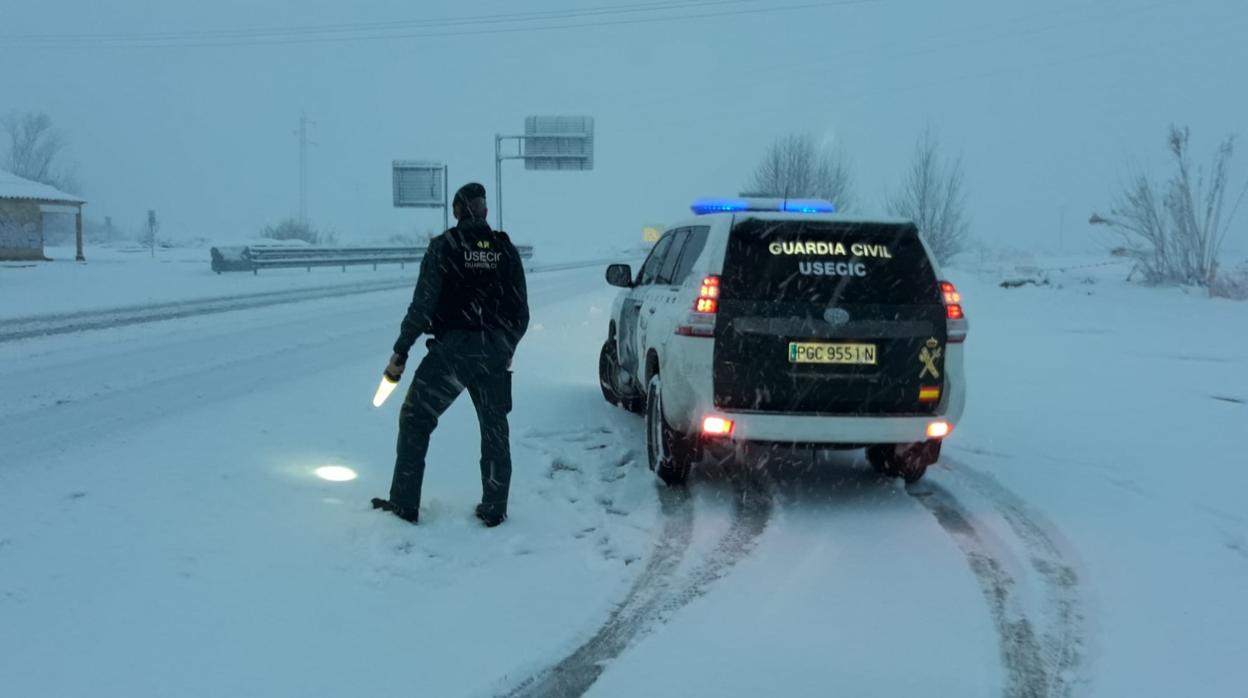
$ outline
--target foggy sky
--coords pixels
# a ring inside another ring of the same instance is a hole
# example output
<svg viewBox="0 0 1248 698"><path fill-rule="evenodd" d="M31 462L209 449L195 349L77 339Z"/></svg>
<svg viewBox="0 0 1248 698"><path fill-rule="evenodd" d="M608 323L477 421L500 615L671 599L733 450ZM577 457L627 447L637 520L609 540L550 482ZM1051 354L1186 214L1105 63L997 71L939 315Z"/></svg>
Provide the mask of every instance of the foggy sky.
<svg viewBox="0 0 1248 698"><path fill-rule="evenodd" d="M860 211L880 211L884 195L899 179L919 130L931 123L950 153L964 158L973 235L995 246L1055 248L1064 209L1066 248L1089 244L1088 213L1106 205L1130 167L1154 168L1163 162L1167 124L1190 124L1202 160L1225 134L1248 132L1248 4L1240 0L1055 2L883 0L775 13L577 29L334 43L217 47L0 49L0 111L47 111L67 136L92 218L111 216L120 227L135 230L154 207L170 237L244 238L298 210L297 123L301 109L317 122L310 159L310 219L347 240L440 226L441 213L391 207L390 163L394 158L448 161L452 184L481 180L494 198L493 133L520 133L526 114L587 114L596 118L596 169L590 173L525 172L519 162L505 162L506 227L516 238L541 245L598 246L636 241L642 225L684 218L693 197L740 192L763 149L776 136L805 131L841 145L853 160ZM569 0L539 0L533 3L366 0L350 3L230 0L202 3L126 0L0 0L0 39L31 34L130 33L309 25L445 17L580 7ZM1241 143L1237 182L1248 172L1248 143ZM1236 237L1243 241L1248 216L1241 216ZM600 0L599 6L629 4L636 0Z"/></svg>

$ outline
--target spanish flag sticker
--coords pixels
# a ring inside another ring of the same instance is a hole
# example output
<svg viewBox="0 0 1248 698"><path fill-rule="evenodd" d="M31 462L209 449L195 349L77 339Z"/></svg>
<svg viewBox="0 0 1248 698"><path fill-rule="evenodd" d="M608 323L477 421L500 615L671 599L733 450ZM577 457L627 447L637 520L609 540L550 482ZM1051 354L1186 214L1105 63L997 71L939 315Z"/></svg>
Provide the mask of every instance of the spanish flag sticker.
<svg viewBox="0 0 1248 698"><path fill-rule="evenodd" d="M939 400L941 395L941 388L934 386L920 386L919 399L922 402L934 402Z"/></svg>

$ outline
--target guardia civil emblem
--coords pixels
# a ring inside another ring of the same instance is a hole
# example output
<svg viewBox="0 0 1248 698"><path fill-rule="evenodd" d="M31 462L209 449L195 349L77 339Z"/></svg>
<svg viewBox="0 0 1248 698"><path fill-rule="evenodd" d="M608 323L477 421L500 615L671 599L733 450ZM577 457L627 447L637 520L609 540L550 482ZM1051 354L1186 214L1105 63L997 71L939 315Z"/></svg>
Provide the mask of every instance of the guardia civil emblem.
<svg viewBox="0 0 1248 698"><path fill-rule="evenodd" d="M918 359L922 366L919 378L921 379L929 375L934 379L940 379L940 372L937 367L936 363L941 357L943 350L940 346L938 340L934 337L928 339L919 352Z"/></svg>

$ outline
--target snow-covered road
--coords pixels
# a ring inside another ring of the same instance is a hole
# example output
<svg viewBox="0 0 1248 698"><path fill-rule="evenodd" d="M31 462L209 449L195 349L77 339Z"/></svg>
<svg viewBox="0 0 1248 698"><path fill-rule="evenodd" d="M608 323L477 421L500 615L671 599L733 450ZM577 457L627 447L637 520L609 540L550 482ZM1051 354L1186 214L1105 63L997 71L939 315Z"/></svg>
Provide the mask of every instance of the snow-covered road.
<svg viewBox="0 0 1248 698"><path fill-rule="evenodd" d="M1231 544L1211 549L1157 534L1151 511L1198 504L1220 516L1184 518L1186 534L1243 541L1244 523L1218 494L1184 486L1168 499L1155 490L1161 466L1142 462L1130 478L1105 462L1115 451L1072 427L1066 437L1079 452L1068 461L1062 449L1035 450L1030 424L1042 412L1055 430L1068 422L1042 394L1030 409L1012 400L1011 365L1044 355L1047 329L1020 340L1017 318L1053 302L1053 291L1002 291L960 280L976 325L970 345L972 406L939 471L910 489L872 475L857 454L778 459L750 473L702 469L687 492L661 489L645 468L641 420L606 405L598 393L595 369L611 292L593 268L532 275L534 325L517 358L512 517L504 527L485 531L470 517L478 492L475 418L466 400L454 406L433 439L421 526L412 527L366 508L389 484L398 396L378 411L368 403L409 293L384 291L0 344L0 694L96 696L347 695L483 696L892 695L1026 696L1149 695L1149 685L1168 686L1158 646L1123 632L1152 616L1188 654L1207 640L1209 656L1190 658L1213 683L1209 695L1231 695L1234 668L1218 674L1219 657L1248 645L1227 631L1248 613L1230 593L1247 575ZM1127 569L1201 590L1205 599L1117 581ZM319 465L350 466L360 478L340 484L313 477ZM1078 330L1101 311L1094 303L1086 316L1066 314L1055 321ZM1155 507L1117 500L1130 485L1149 494ZM1103 336L1073 333L1063 339L1081 349L1103 343ZM1134 525L1142 538L1118 547L1111 539ZM1218 389L1239 396L1245 383L1235 378ZM1243 406L1209 400L1205 410L1235 410ZM1211 430L1235 417L1206 413ZM1213 565L1224 576L1188 578ZM1094 382L1096 366L1070 379ZM1139 327L1123 318L1109 332Z"/></svg>

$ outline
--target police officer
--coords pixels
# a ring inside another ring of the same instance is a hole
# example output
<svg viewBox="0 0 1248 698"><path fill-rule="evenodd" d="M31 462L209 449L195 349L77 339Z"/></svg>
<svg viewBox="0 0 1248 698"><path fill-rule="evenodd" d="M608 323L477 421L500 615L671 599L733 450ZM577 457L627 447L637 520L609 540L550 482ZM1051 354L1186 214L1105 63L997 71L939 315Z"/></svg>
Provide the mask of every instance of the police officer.
<svg viewBox="0 0 1248 698"><path fill-rule="evenodd" d="M483 495L475 514L488 527L496 526L506 519L511 472L508 414L511 409L511 359L530 322L522 259L505 233L492 230L487 221L486 190L480 183L469 183L458 190L452 202L457 225L431 241L421 264L418 281L386 372L392 377L401 376L411 348L420 336L429 333L428 352L417 368L401 412L395 469L389 499L373 498L373 507L391 512L414 524L418 519L422 483L430 437L440 417L466 387L473 402L481 428L481 472Z"/></svg>

